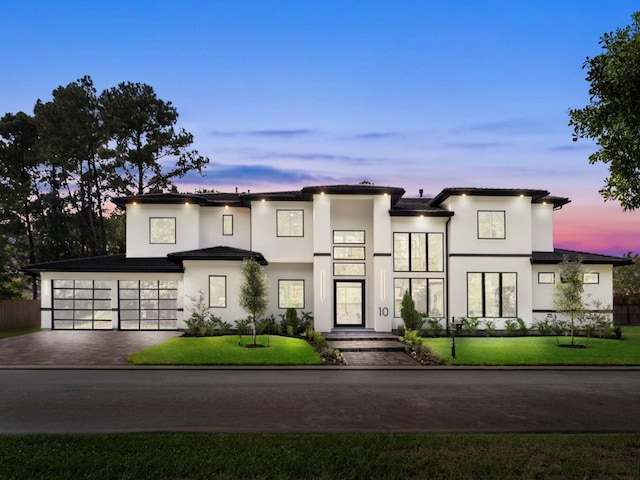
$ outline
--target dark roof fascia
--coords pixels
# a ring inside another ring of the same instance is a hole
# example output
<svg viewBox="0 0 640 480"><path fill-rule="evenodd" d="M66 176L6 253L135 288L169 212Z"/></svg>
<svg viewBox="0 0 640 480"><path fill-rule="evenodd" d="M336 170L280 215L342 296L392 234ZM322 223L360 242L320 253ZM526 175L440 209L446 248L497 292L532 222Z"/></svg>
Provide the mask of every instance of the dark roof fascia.
<svg viewBox="0 0 640 480"><path fill-rule="evenodd" d="M165 273L179 273L183 272L182 266L164 257L128 257L124 254L71 259L67 260L61 260L28 265L21 269L26 273L32 275L36 275L42 272L142 272Z"/></svg>
<svg viewBox="0 0 640 480"><path fill-rule="evenodd" d="M276 192L254 193L244 193L239 195L239 199L242 206L250 207L253 201L308 201L307 199L303 198L300 191L286 191L284 192Z"/></svg>
<svg viewBox="0 0 640 480"><path fill-rule="evenodd" d="M135 203L146 204L179 204L190 203L202 205L207 203L207 199L201 195L193 194L159 193L161 194L154 194L134 195L114 198L110 201L119 207L126 207L127 204Z"/></svg>
<svg viewBox="0 0 640 480"><path fill-rule="evenodd" d="M167 257L172 260L183 262L184 261L242 261L247 258L254 258L260 264L264 266L268 265L268 262L261 253L232 247L217 246L219 247L213 247L180 252L170 253Z"/></svg>
<svg viewBox="0 0 640 480"><path fill-rule="evenodd" d="M415 210L393 209L388 211L391 217L418 217L422 216L429 217L450 217L454 216L454 212L443 209Z"/></svg>
<svg viewBox="0 0 640 480"><path fill-rule="evenodd" d="M391 196L391 202L393 206L400 200L405 193L404 188L373 185L359 185L338 185L314 186L304 187L302 190L302 195L311 199L314 194L353 195L382 195L387 194Z"/></svg>
<svg viewBox="0 0 640 480"><path fill-rule="evenodd" d="M532 203L541 204L546 203L550 203L554 205L554 209L560 208L569 203L571 203L571 199L564 197L560 197L548 195L539 199L532 201Z"/></svg>
<svg viewBox="0 0 640 480"><path fill-rule="evenodd" d="M433 198L430 204L432 206L439 206L451 196L459 196L463 195L474 196L484 196L503 197L518 196L523 195L532 198L532 202L536 202L541 199L549 195L549 192L545 190L533 189L516 189L494 188L446 188Z"/></svg>
<svg viewBox="0 0 640 480"><path fill-rule="evenodd" d="M626 258L583 252L555 248L553 252L548 252L536 251L532 252L531 261L532 264L550 265L561 264L565 255L569 260L573 261L578 259L582 259L582 263L586 265L605 265L622 266L632 264L631 260Z"/></svg>

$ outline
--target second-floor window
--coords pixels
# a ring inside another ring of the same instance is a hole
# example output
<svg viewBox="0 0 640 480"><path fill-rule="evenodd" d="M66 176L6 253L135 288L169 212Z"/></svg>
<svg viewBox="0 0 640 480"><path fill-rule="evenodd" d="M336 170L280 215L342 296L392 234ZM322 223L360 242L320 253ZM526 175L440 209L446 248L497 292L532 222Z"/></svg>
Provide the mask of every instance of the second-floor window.
<svg viewBox="0 0 640 480"><path fill-rule="evenodd" d="M232 236L233 234L233 215L224 215L222 216L223 222L223 235L226 236Z"/></svg>
<svg viewBox="0 0 640 480"><path fill-rule="evenodd" d="M150 220L150 243L155 244L176 244L176 217L152 217Z"/></svg>
<svg viewBox="0 0 640 480"><path fill-rule="evenodd" d="M394 233L394 271L415 271L419 272L434 271L444 271L443 233Z"/></svg>
<svg viewBox="0 0 640 480"><path fill-rule="evenodd" d="M277 237L304 237L304 210L277 210Z"/></svg>
<svg viewBox="0 0 640 480"><path fill-rule="evenodd" d="M505 211L481 211L483 210L477 212L478 224L478 239L506 239L505 215Z"/></svg>

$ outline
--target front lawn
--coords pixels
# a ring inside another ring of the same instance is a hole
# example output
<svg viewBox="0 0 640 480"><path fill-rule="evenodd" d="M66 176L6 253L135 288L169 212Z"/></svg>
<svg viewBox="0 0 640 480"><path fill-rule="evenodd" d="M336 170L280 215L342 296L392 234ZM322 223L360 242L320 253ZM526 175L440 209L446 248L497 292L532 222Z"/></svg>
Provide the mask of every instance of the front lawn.
<svg viewBox="0 0 640 480"><path fill-rule="evenodd" d="M309 343L302 339L276 336L259 336L256 342L266 346L262 348L248 348L239 346L239 337L235 334L215 337L177 337L141 351L126 358L128 362L139 365L321 365L322 361L319 355ZM243 336L243 341L245 345L253 342L251 336Z"/></svg>
<svg viewBox="0 0 640 480"><path fill-rule="evenodd" d="M14 330L0 331L0 339L6 338L9 337L23 335L33 333L40 331L41 331L41 328L31 328L27 329L20 329Z"/></svg>
<svg viewBox="0 0 640 480"><path fill-rule="evenodd" d="M640 477L639 447L640 435L636 434L532 434L396 434L213 434L144 434L80 435L0 435L0 478L11 479L183 479L302 479L494 479L513 480L542 479L636 479Z"/></svg>
<svg viewBox="0 0 640 480"><path fill-rule="evenodd" d="M451 358L451 338L425 338L423 343L429 346L434 354L450 365L502 365L506 366L541 365L564 365L583 366L592 365L596 366L619 365L640 365L640 327L623 327L623 340L590 338L588 344L588 348L559 348L554 337L456 337L456 359ZM576 337L575 343L586 344L586 337ZM560 337L560 343L565 344L571 343L569 337Z"/></svg>

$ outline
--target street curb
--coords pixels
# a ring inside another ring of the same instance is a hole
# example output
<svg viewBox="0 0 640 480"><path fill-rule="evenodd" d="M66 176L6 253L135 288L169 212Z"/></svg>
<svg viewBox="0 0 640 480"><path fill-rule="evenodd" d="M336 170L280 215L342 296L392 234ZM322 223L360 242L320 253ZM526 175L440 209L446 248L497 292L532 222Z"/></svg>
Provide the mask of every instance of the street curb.
<svg viewBox="0 0 640 480"><path fill-rule="evenodd" d="M640 366L508 366L424 366L420 365L412 366L327 366L323 365L313 366L245 366L187 365L60 365L50 365L0 365L0 370L126 370L135 371L140 370L161 371L165 370L169 371L178 370L204 371L208 370L217 371L251 371L262 370L267 371L271 370L278 371L289 370L312 371L358 371L415 370L444 372L465 371L575 371L579 372L594 371L640 371Z"/></svg>

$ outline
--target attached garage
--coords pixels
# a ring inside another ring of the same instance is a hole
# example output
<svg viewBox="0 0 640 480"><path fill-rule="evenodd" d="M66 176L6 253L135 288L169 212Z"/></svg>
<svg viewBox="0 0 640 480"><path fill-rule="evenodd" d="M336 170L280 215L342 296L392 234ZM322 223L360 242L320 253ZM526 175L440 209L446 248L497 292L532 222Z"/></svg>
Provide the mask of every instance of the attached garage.
<svg viewBox="0 0 640 480"><path fill-rule="evenodd" d="M181 294L183 268L180 261L173 261L166 258L128 258L123 254L29 265L23 271L41 277L41 295L42 327L63 330L176 330L182 310Z"/></svg>

